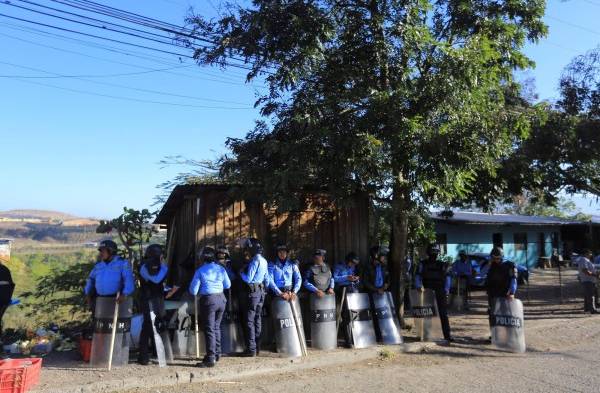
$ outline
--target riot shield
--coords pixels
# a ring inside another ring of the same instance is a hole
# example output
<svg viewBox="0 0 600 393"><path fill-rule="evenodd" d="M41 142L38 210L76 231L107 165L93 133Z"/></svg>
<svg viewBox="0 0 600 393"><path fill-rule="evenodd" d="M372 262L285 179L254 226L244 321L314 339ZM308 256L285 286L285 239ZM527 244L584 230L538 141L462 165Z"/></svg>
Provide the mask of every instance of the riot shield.
<svg viewBox="0 0 600 393"><path fill-rule="evenodd" d="M178 304L177 310L169 323L170 326L174 328L173 340L171 345L173 356L176 357L183 358L196 357L196 340L194 328L194 307L187 301L183 301ZM200 330L199 335L199 345L201 354L205 353L204 333ZM174 305L169 304L169 308Z"/></svg>
<svg viewBox="0 0 600 393"><path fill-rule="evenodd" d="M457 277L453 279L453 285L451 289L450 305L451 309L458 311L462 311L464 309L465 301L467 294L466 292L468 283L466 277Z"/></svg>
<svg viewBox="0 0 600 393"><path fill-rule="evenodd" d="M317 349L326 350L335 349L337 345L336 314L336 306L335 295L324 295L321 299L314 293L310 295L311 335L311 347Z"/></svg>
<svg viewBox="0 0 600 393"><path fill-rule="evenodd" d="M422 292L416 289L414 289L409 292L412 308L412 315L414 319L414 324L417 337L419 337L421 341L432 341L441 340L443 336L434 290L426 289Z"/></svg>
<svg viewBox="0 0 600 393"><path fill-rule="evenodd" d="M288 357L298 357L302 356L302 349L298 332L299 328L304 328L301 326L296 326L290 302L278 297L274 297L271 302L271 313L275 335L275 339L277 352Z"/></svg>
<svg viewBox="0 0 600 393"><path fill-rule="evenodd" d="M382 343L390 345L399 344L403 342L401 334L400 324L398 320L392 297L390 292L386 292L382 294L376 293L372 294L373 305L377 324L376 324Z"/></svg>
<svg viewBox="0 0 600 393"><path fill-rule="evenodd" d="M90 366L95 367L107 367L109 358L110 346L116 302L114 297L96 297L96 303L94 321L94 328L90 360ZM129 361L130 331L133 303L131 298L127 297L122 303L118 305L118 315L114 347L112 357L112 366L122 366L127 365Z"/></svg>
<svg viewBox="0 0 600 393"><path fill-rule="evenodd" d="M518 353L524 353L526 349L524 329L524 319L523 306L521 301L517 299L509 300L505 298L496 298L494 302L494 306L491 317L491 326L492 344L501 349Z"/></svg>
<svg viewBox="0 0 600 393"><path fill-rule="evenodd" d="M346 301L349 317L352 339L354 348L364 348L376 345L376 338L370 306L369 295L365 293L346 293Z"/></svg>
<svg viewBox="0 0 600 393"><path fill-rule="evenodd" d="M231 291L226 291L227 302L221 325L221 352L224 354L231 354L244 352L245 348L245 342L242 327L239 320L239 307L238 300L231 295Z"/></svg>

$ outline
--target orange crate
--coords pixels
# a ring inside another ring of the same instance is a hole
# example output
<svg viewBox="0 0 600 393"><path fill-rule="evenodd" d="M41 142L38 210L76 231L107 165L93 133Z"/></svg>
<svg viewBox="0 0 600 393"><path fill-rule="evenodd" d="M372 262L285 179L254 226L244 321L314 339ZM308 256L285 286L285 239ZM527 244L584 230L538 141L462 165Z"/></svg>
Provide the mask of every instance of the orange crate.
<svg viewBox="0 0 600 393"><path fill-rule="evenodd" d="M23 359L16 359L0 360L0 393L23 393L39 382L41 372L42 358L25 358Z"/></svg>
<svg viewBox="0 0 600 393"><path fill-rule="evenodd" d="M92 340L89 340L81 338L79 340L79 350L83 360L85 363L89 363L90 359L91 351Z"/></svg>

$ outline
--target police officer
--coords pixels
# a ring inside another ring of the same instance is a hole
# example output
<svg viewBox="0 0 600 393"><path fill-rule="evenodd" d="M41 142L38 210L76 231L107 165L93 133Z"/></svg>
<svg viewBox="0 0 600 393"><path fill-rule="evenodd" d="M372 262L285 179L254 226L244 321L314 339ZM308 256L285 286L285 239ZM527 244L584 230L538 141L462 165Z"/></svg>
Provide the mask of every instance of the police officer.
<svg viewBox="0 0 600 393"><path fill-rule="evenodd" d="M344 262L336 264L333 275L336 286L336 293L340 289L346 288L346 292L351 293L359 292L360 280L360 275L358 270L358 266L360 262L358 255L354 252L351 252L346 255Z"/></svg>
<svg viewBox="0 0 600 393"><path fill-rule="evenodd" d="M584 292L584 312L588 312L592 314L598 313L595 300L596 294L596 288L598 281L598 273L595 265L591 262L592 256L592 252L589 250L584 250L578 262L578 273L579 279L582 284Z"/></svg>
<svg viewBox="0 0 600 393"><path fill-rule="evenodd" d="M90 273L85 285L84 290L88 304L90 304L94 313L95 307L95 297L115 297L119 295L116 299L117 303L122 303L126 297L132 294L135 288L133 273L129 262L117 255L118 248L115 242L111 240L105 240L100 243L98 250L99 252L99 260Z"/></svg>
<svg viewBox="0 0 600 393"><path fill-rule="evenodd" d="M268 264L265 258L261 255L263 251L263 247L257 239L253 238L247 238L244 244L244 255L248 265L240 273L240 277L244 284L244 299L245 320L246 324L245 328L247 349L241 356L252 357L256 356L259 350L261 332L262 328L262 310L265 298L265 291L269 284Z"/></svg>
<svg viewBox="0 0 600 393"><path fill-rule="evenodd" d="M430 244L427 248L427 252L428 258L421 260L415 275L415 287L423 291L425 288L434 290L444 337L448 342L454 341L451 335L450 326L447 311L447 297L450 290L451 278L447 273L446 263L439 259L440 249L439 245L435 244Z"/></svg>
<svg viewBox="0 0 600 393"><path fill-rule="evenodd" d="M389 253L389 248L384 246L375 246L370 249L371 262L365 268L363 274L363 285L368 292L373 293L383 293L388 290L390 283L390 279L389 272L387 268L387 257Z"/></svg>
<svg viewBox="0 0 600 393"><path fill-rule="evenodd" d="M465 309L468 309L469 285L470 280L473 275L473 267L470 260L468 258L466 251L461 249L458 254L459 258L452 264L451 271L452 276L456 279L457 285L466 284L463 286L461 286L463 293L463 301Z"/></svg>
<svg viewBox="0 0 600 393"><path fill-rule="evenodd" d="M488 312L490 316L490 327L491 325L491 315L494 304L495 298L499 298L505 297L510 300L514 299L517 288L517 269L515 264L510 261L503 261L504 254L502 247L494 247L490 254L490 267L487 274L485 283L488 299Z"/></svg>
<svg viewBox="0 0 600 393"><path fill-rule="evenodd" d="M155 325L156 329L159 333L166 329L164 302L164 281L166 277L168 269L163 257L163 250L161 246L157 244L151 244L147 248L140 267L140 306L143 316L142 330L140 334L138 364L147 365L149 362L149 356L148 349L150 340L154 341L154 337L151 317L150 313L152 310L155 314Z"/></svg>
<svg viewBox="0 0 600 393"><path fill-rule="evenodd" d="M289 248L284 244L279 244L276 248L277 256L274 261L273 261L268 264L269 279L269 287L273 295L283 298L285 300L294 300L301 287L302 281L301 275L297 263L288 258Z"/></svg>
<svg viewBox="0 0 600 393"><path fill-rule="evenodd" d="M326 251L322 249L317 249L314 254L313 261L313 265L306 270L303 285L306 289L312 293L315 293L318 297L322 297L326 294L334 294L334 280L333 275L329 267L325 262Z"/></svg>
<svg viewBox="0 0 600 393"><path fill-rule="evenodd" d="M217 262L222 265L225 269L228 275L229 279L233 282L237 277L233 269L232 263L227 247L223 245L218 246L215 253Z"/></svg>
<svg viewBox="0 0 600 393"><path fill-rule="evenodd" d="M347 254L343 263L339 263L335 266L334 271L335 291L338 296L338 303L341 307L340 311L342 318L340 328L343 332L347 348L352 346L352 338L349 315L347 309L347 304L343 296L343 291L345 287L347 293L357 293L360 289L360 275L358 268L360 261L358 255L353 252Z"/></svg>
<svg viewBox="0 0 600 393"><path fill-rule="evenodd" d="M228 275L224 267L220 264L216 262L215 251L212 247L204 247L202 253L202 257L204 264L197 269L190 285L189 291L192 296L200 295L199 303L205 337L206 354L202 362L197 364L198 367L214 367L216 363L220 359L221 341L221 332L220 327L222 318L226 305L226 299L223 291L231 287L231 283Z"/></svg>

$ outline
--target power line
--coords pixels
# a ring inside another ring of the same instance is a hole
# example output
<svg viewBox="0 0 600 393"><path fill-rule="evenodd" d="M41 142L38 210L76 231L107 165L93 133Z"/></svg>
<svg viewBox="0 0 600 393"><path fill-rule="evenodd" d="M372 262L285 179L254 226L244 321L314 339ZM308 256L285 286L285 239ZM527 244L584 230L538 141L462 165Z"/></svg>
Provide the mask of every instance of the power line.
<svg viewBox="0 0 600 393"><path fill-rule="evenodd" d="M159 64L176 66L176 64L171 62L158 60L156 57L150 57L136 54L130 51L126 52L120 49L100 44L61 35L30 27L15 25L6 22L1 24L6 27L20 31L24 31L32 34L48 36L57 39L65 41L72 41L80 45L91 47L125 55L129 57L133 57L154 62ZM66 53L70 53L98 60L124 65L141 69L149 70L153 68L103 58L75 51L27 40L22 38L0 33L0 34L9 38L34 45L52 49ZM173 75L196 79L228 84L246 86L248 85L231 76L219 75L215 75L199 68L196 72L212 76L212 78L201 77L201 76L169 71L162 72ZM252 86L255 88L262 88L259 86ZM191 67L190 64L185 67Z"/></svg>
<svg viewBox="0 0 600 393"><path fill-rule="evenodd" d="M215 109L238 110L243 110L254 109L250 107L233 107L211 106L198 105L167 102L150 100L140 99L129 97L118 96L92 92L84 90L74 89L28 80L24 80L17 78L12 79L21 82L67 91L82 94L115 99L119 100L130 101L141 103L146 103L162 105L193 108L204 109Z"/></svg>
<svg viewBox="0 0 600 393"><path fill-rule="evenodd" d="M546 15L547 18L564 24L593 34L600 35L600 31L597 31L584 26L573 23L565 20L548 15Z"/></svg>
<svg viewBox="0 0 600 393"><path fill-rule="evenodd" d="M0 78L12 78L35 79L49 79L72 78L107 78L139 75L146 74L174 69L178 68L189 67L189 65L185 65L187 66L174 67L159 69L153 69L145 71L132 72L126 73L107 74L85 75L65 75L43 76L17 75L0 75ZM14 66L18 66L14 64L2 62L0 60L0 64L4 64Z"/></svg>
<svg viewBox="0 0 600 393"><path fill-rule="evenodd" d="M106 86L115 87L135 91L159 95L169 96L181 98L212 102L230 104L247 105L247 103L214 99L186 95L173 93L134 87L112 83L86 79L86 77L74 76L70 76L70 78ZM65 77L66 75L52 72L41 69L12 63L3 61L0 61L0 64L9 65L15 67L48 74L60 77ZM11 77L15 79L19 77Z"/></svg>

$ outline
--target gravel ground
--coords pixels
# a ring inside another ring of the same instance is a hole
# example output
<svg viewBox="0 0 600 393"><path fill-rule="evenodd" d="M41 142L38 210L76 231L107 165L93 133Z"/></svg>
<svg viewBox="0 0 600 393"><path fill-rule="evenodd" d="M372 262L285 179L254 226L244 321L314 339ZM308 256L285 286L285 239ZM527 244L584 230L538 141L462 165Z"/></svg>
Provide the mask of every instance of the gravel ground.
<svg viewBox="0 0 600 393"><path fill-rule="evenodd" d="M564 273L563 304L559 300L557 273L552 270L534 272L530 288L521 288L519 294L525 305L527 354L517 355L499 351L486 343L489 333L483 293L474 293L472 309L466 314L451 315L453 334L458 340L450 346L420 345L409 332L404 332L407 345L403 347L380 347L364 350L339 350L331 352L311 352L309 358L301 360L280 359L272 355L254 359L228 358L210 371L195 369L186 362L164 369L135 366L119 369L109 374L101 370L93 370L64 359L50 359L46 364L38 392L71 391L78 386L81 391L111 391L127 393L216 392L306 392L315 393L345 390L377 392L497 392L599 391L600 374L596 372L585 373L600 359L600 317L583 315L579 287L573 269Z"/></svg>

